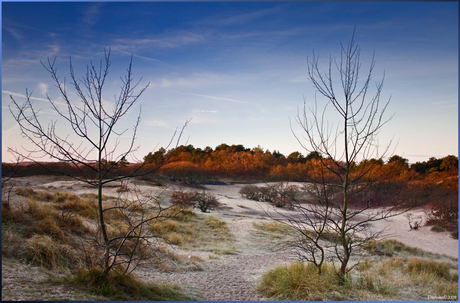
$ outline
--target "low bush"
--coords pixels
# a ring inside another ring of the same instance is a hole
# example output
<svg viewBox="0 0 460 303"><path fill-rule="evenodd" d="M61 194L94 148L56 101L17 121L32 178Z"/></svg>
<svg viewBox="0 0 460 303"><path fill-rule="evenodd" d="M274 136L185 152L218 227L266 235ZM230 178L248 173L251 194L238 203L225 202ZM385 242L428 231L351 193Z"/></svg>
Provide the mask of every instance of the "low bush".
<svg viewBox="0 0 460 303"><path fill-rule="evenodd" d="M256 201L273 203L277 207L292 207L292 202L296 201L299 193L299 188L294 185L289 185L285 183L281 182L275 185L271 186L263 186L259 187L252 185L248 185L242 188L238 193L244 198Z"/></svg>
<svg viewBox="0 0 460 303"><path fill-rule="evenodd" d="M455 195L447 196L447 195L435 203L431 203L431 208L428 214L428 219L426 223L429 226L433 226L438 229L443 229L451 232L451 234L454 239L458 239L458 196ZM458 195L458 191L455 193Z"/></svg>
<svg viewBox="0 0 460 303"><path fill-rule="evenodd" d="M247 199L256 201L260 201L261 198L259 197L261 196L260 191L258 187L253 185L247 185L240 189L239 194L243 197Z"/></svg>
<svg viewBox="0 0 460 303"><path fill-rule="evenodd" d="M201 212L207 212L216 209L220 207L220 203L215 195L211 193L192 191L187 191L177 190L172 193L171 199L171 204L179 206L185 208L197 208L201 210Z"/></svg>
<svg viewBox="0 0 460 303"><path fill-rule="evenodd" d="M195 207L200 209L202 211L200 212L205 212L209 211L214 210L220 207L220 203L215 195L211 193L201 192L203 193L197 193L196 198L195 196L196 202Z"/></svg>

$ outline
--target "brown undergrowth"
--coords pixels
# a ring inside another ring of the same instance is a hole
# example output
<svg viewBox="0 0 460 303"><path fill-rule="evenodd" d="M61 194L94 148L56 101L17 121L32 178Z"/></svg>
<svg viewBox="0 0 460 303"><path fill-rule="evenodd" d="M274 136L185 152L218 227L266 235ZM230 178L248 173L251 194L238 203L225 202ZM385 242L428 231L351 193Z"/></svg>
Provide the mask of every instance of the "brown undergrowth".
<svg viewBox="0 0 460 303"><path fill-rule="evenodd" d="M53 192L44 189L16 188L14 197L2 202L2 257L16 259L24 263L44 268L58 275L52 278L53 283L71 285L78 287L82 286L82 290L112 300L193 300L175 285L148 283L141 282L135 275L124 277L112 273L104 278L100 271L100 255L95 244L97 217L96 199L93 194L74 195L69 193ZM149 247L153 262L160 270L168 272L201 270L204 260L199 256L189 252L186 256L171 248L175 246L188 249L203 250L216 253L233 253L235 250L232 244L234 240L225 222L213 216L195 214L192 210L175 207L165 211L161 219L151 221L149 227L156 239L156 245ZM120 215L114 211L106 212L108 223L108 230L115 235L130 227L123 224ZM117 198L104 196L109 207ZM159 211L154 206L149 211ZM55 278L64 274L66 278Z"/></svg>

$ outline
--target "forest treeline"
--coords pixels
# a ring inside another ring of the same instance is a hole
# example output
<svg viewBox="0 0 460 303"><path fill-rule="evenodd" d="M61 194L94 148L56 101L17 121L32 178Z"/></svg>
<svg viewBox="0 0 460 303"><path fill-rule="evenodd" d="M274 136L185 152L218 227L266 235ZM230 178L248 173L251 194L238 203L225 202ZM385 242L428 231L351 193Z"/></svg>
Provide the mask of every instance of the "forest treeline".
<svg viewBox="0 0 460 303"><path fill-rule="evenodd" d="M143 164L142 171L148 171L158 166L162 166L156 173L175 181L181 181L192 184L211 179L216 180L253 181L257 180L270 181L304 181L315 172L322 163L327 163L328 159L323 158L318 152L312 152L306 155L296 151L286 156L275 150L271 152L259 146L251 149L241 145L228 145L224 143L219 145L214 149L210 147L203 148L196 148L192 145L182 145L169 150L162 148L143 157L143 163L135 163L131 164L123 158L117 163L107 161L103 164L110 168L112 174L127 175ZM372 166L372 172L396 179L417 180L428 178L435 179L458 175L458 157L451 155L441 158L431 158L427 161L410 164L407 159L395 154L385 162L383 160L367 159L351 165L358 171ZM88 173L90 178L91 172L83 167L75 167L70 164L59 162L33 163L28 162L13 168L15 163L2 163L2 177L12 173L19 176L59 174L61 172L78 175Z"/></svg>
<svg viewBox="0 0 460 303"><path fill-rule="evenodd" d="M130 163L124 158L117 162L103 161L108 177L112 175L127 176L134 172L145 180L160 182L165 179L195 186L210 180L220 180L234 182L266 182L287 181L302 182L317 181L320 177L324 182L332 184L338 182L334 172L324 167L334 167L332 159L327 159L315 151L306 155L296 151L286 156L277 151L264 150L261 146L250 149L240 145L221 144L214 149L207 147L203 149L187 145L168 150L163 148L147 154L140 163ZM352 164L351 174L362 175L365 183L367 177L374 186L371 191L379 193L375 200L398 193L398 200L413 206L429 205L434 215L431 223L448 230L456 231L458 222L458 157L451 155L441 158L433 157L426 161L409 164L407 159L398 155L394 155L385 162L379 159L368 159ZM47 162L41 163L24 162L20 163L2 163L2 177L63 174L73 176L83 176L90 179L96 178L95 171L84 165L75 166L65 162ZM88 165L97 165L96 161Z"/></svg>
<svg viewBox="0 0 460 303"><path fill-rule="evenodd" d="M242 145L232 145L222 144L213 149L209 146L204 149L196 148L191 145L183 146L167 151L161 147L157 152L147 154L144 158L144 162L154 165L158 165L167 159L173 160L162 168L162 173L174 179L195 180L214 178L232 178L240 180L289 181L305 181L307 176L319 166L323 158L322 163L327 162L318 152L312 152L306 155L296 151L286 156L277 151L270 152L259 146L251 149L246 148ZM458 157L450 155L443 158L431 158L427 161L419 162L409 165L408 160L395 154L385 164L383 160L369 159L353 164L357 170L367 166L372 166L383 174L388 175L394 178L417 179L433 174L438 175L458 175Z"/></svg>

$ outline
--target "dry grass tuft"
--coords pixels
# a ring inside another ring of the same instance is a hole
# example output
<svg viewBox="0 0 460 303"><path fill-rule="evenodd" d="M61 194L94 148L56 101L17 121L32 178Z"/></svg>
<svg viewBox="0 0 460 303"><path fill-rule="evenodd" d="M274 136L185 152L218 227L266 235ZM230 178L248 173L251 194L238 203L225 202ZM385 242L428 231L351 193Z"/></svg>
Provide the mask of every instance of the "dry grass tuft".
<svg viewBox="0 0 460 303"><path fill-rule="evenodd" d="M261 223L254 222L252 223L254 227L258 230L265 232L267 232L285 234L292 230L292 228L288 225L284 224L274 221L270 221L268 222L259 222Z"/></svg>
<svg viewBox="0 0 460 303"><path fill-rule="evenodd" d="M85 271L80 271L70 282L86 290L98 295L103 296L113 301L130 301L134 300L141 301L185 301L193 300L194 298L184 293L176 286L169 284L160 284L144 282L132 275L128 276L121 276L114 274L105 275L99 270L95 268Z"/></svg>
<svg viewBox="0 0 460 303"><path fill-rule="evenodd" d="M165 272L180 272L199 271L203 270L203 265L201 264L205 261L199 256L195 255L191 253L184 254L169 248L170 247L163 246L159 248L159 251L162 255L157 265L159 269Z"/></svg>
<svg viewBox="0 0 460 303"><path fill-rule="evenodd" d="M313 264L294 263L277 267L262 277L260 291L271 298L285 300L363 300L367 301L384 300L427 300L430 296L447 300L458 299L458 270L451 264L426 258L403 257L392 257L377 261L375 258L362 260L348 276L345 283L341 285L337 283L335 271L329 262L323 269L323 273L319 276Z"/></svg>
<svg viewBox="0 0 460 303"><path fill-rule="evenodd" d="M316 267L311 263L306 264L302 262L298 262L279 266L266 273L263 277L258 290L265 295L280 300L307 300L311 301L334 300L341 299L339 280L332 265L328 263L323 265L323 270L320 276Z"/></svg>
<svg viewBox="0 0 460 303"><path fill-rule="evenodd" d="M440 261L429 260L417 258L412 258L407 261L407 271L412 275L419 275L424 274L431 275L431 274L441 278L444 278L449 281L454 280L454 276L450 273L452 268L452 267L449 263ZM455 280L458 280L458 274L455 278Z"/></svg>
<svg viewBox="0 0 460 303"><path fill-rule="evenodd" d="M75 269L88 264L94 264L93 259L88 257L89 250L87 243L82 240L76 240L75 236L87 237L91 232L83 223L79 215L68 210L60 208L61 205L75 204L82 200L74 195L57 193L48 195L50 193L36 192L30 189L17 190L18 194L26 196L26 203L20 206L2 205L2 229L4 233L2 237L2 251L5 255L24 260L39 266L53 269L60 268Z"/></svg>
<svg viewBox="0 0 460 303"><path fill-rule="evenodd" d="M393 256L393 254L398 253L403 253L413 255L424 256L430 254L420 249L408 246L396 240L392 239L384 239L382 240L371 240L367 242L365 248L369 253L377 255Z"/></svg>
<svg viewBox="0 0 460 303"><path fill-rule="evenodd" d="M150 229L155 236L165 239L168 243L186 248L198 248L205 251L211 251L220 254L230 254L235 252L235 247L233 246L234 238L227 225L226 222L214 216L204 216L195 214L191 209L174 206L162 213L163 216L168 218L159 220L155 220L150 223Z"/></svg>
<svg viewBox="0 0 460 303"><path fill-rule="evenodd" d="M50 269L54 269L60 267L70 268L74 264L78 263L79 256L77 251L70 246L56 242L51 237L44 235L35 235L26 241L27 245L25 256L30 262L36 265L45 267Z"/></svg>

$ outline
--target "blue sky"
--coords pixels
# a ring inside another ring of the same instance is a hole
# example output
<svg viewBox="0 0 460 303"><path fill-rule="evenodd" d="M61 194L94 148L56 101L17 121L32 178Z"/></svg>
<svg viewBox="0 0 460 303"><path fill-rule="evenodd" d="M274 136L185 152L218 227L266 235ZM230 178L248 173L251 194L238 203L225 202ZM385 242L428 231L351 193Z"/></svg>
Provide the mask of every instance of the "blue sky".
<svg viewBox="0 0 460 303"><path fill-rule="evenodd" d="M8 109L10 93L20 102L27 88L32 91L36 106L42 108L41 117L45 123L56 118L47 107L46 94L58 102L60 97L51 79L39 61L55 57L60 76L69 78L69 56L79 76L83 76L87 64L92 61L97 63L103 56L104 48L111 48L112 64L104 98L111 101L119 86L119 78L123 75L132 53L134 77L149 87L120 127L131 129L133 119L142 106L142 120L137 138L139 159L156 148L167 145L176 128L181 128L186 120L193 118L185 131L182 142L203 148L222 144L241 144L250 148L260 146L271 151L277 150L286 155L294 151L304 152L292 133L301 134L300 126L295 123L295 118L305 99L308 106L314 103L315 91L307 79L307 58L317 53L325 70L330 55L339 57L340 43L347 44L356 26L355 42L360 45L363 70L367 68L374 50L376 63L373 80L380 81L385 73L382 102L392 98L387 113L396 115L379 134L379 144L384 145L394 137L393 151L413 163L451 154L458 155L458 2L159 2L140 2L134 3L104 2L16 3L2 2L2 145L3 161L10 159L5 147L26 146ZM58 122L62 131L66 131L65 125Z"/></svg>

